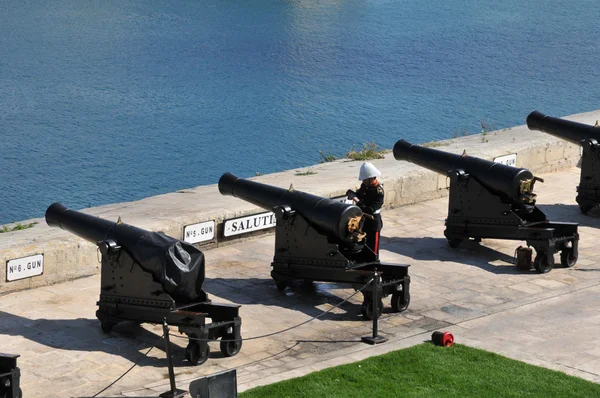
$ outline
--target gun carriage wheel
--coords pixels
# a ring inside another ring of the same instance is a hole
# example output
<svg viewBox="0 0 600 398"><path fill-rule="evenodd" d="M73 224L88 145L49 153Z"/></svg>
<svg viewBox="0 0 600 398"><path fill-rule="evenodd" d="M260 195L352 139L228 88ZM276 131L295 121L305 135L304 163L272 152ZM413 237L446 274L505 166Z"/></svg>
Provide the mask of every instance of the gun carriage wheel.
<svg viewBox="0 0 600 398"><path fill-rule="evenodd" d="M228 333L223 336L220 345L220 349L224 356L227 357L235 356L241 350L242 344L242 339L235 339L234 333Z"/></svg>
<svg viewBox="0 0 600 398"><path fill-rule="evenodd" d="M579 208L582 214L587 215L591 210L594 206L592 205L580 205Z"/></svg>
<svg viewBox="0 0 600 398"><path fill-rule="evenodd" d="M188 361L193 365L201 365L207 361L210 353L210 348L207 342L201 341L190 340L185 350L185 356Z"/></svg>
<svg viewBox="0 0 600 398"><path fill-rule="evenodd" d="M288 281L282 280L275 280L276 286L279 291L284 291L285 289L288 285Z"/></svg>
<svg viewBox="0 0 600 398"><path fill-rule="evenodd" d="M536 270L540 273L547 273L553 269L554 265L554 256L544 251L540 251L536 256L534 262L534 266Z"/></svg>
<svg viewBox="0 0 600 398"><path fill-rule="evenodd" d="M112 330L113 328L116 324L116 322L110 321L101 321L101 328L104 333L109 334Z"/></svg>
<svg viewBox="0 0 600 398"><path fill-rule="evenodd" d="M564 248L562 251L560 256L561 260L561 264L565 267L570 268L574 266L577 260L577 256L576 256L573 248Z"/></svg>
<svg viewBox="0 0 600 398"><path fill-rule="evenodd" d="M373 320L373 302L372 297L365 296L363 302L361 306L361 312L364 318L368 320ZM379 318L383 312L384 305L382 300L380 299L377 304L377 317Z"/></svg>
<svg viewBox="0 0 600 398"><path fill-rule="evenodd" d="M404 297L404 292L400 291L393 293L391 299L391 306L394 312L401 312L405 311L408 307L410 302L410 294L407 295L407 298Z"/></svg>
<svg viewBox="0 0 600 398"><path fill-rule="evenodd" d="M459 238L450 238L452 239L448 239L448 243L451 248L456 248L462 243L463 239Z"/></svg>

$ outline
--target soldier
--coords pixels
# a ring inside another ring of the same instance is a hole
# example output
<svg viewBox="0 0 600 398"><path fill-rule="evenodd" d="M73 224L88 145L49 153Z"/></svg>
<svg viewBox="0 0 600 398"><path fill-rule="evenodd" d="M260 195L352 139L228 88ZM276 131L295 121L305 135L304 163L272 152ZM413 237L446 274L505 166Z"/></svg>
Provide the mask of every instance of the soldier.
<svg viewBox="0 0 600 398"><path fill-rule="evenodd" d="M355 192L351 190L346 191L348 198L352 199L361 210L367 215L364 219L363 230L366 234L366 244L375 254L379 259L379 246L380 232L383 226L380 210L384 202L384 190L376 178L382 174L372 163L364 162L360 169L358 178L362 183L360 188Z"/></svg>

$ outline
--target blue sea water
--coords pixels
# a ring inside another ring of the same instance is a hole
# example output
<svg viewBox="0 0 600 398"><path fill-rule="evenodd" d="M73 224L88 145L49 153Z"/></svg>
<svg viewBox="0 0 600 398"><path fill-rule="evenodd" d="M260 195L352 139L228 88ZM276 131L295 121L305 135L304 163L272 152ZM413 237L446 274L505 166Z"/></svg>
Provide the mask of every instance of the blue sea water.
<svg viewBox="0 0 600 398"><path fill-rule="evenodd" d="M376 0L129 0L101 1L61 0L0 0L0 224L41 216L49 204L58 200L75 209L135 199L215 182L226 170L245 177L319 163L319 150L340 155L355 145L372 141L388 149L400 138L421 142L452 137L454 131L479 132L481 119L497 129L525 123L526 114L536 109L556 117L600 108L600 10L596 0L460 0L456 1Z"/></svg>

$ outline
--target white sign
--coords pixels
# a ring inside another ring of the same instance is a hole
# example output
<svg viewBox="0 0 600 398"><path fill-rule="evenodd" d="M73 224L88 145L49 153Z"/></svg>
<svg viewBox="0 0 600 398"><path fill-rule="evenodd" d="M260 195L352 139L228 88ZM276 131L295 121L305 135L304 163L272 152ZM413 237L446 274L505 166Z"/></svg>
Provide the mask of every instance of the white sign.
<svg viewBox="0 0 600 398"><path fill-rule="evenodd" d="M246 233L269 228L276 226L276 218L274 212L266 212L226 221L224 223L224 236L227 237Z"/></svg>
<svg viewBox="0 0 600 398"><path fill-rule="evenodd" d="M215 221L207 221L204 222L186 226L184 227L183 238L184 241L192 244L207 241L214 239L215 233Z"/></svg>
<svg viewBox="0 0 600 398"><path fill-rule="evenodd" d="M43 269L44 263L43 254L39 254L35 255L7 261L6 266L6 279L8 282L43 274Z"/></svg>
<svg viewBox="0 0 600 398"><path fill-rule="evenodd" d="M516 154L511 154L509 155L501 156L493 159L494 162L516 167Z"/></svg>

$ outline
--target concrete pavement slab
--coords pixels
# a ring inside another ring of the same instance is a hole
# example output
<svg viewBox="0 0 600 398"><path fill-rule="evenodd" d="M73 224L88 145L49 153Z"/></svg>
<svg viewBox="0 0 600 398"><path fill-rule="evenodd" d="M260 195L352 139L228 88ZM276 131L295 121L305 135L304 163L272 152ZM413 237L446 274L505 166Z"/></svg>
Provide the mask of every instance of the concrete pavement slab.
<svg viewBox="0 0 600 398"><path fill-rule="evenodd" d="M244 342L241 352L236 357L224 358L213 342L209 361L201 366L190 366L184 359L185 340L173 329L172 347L178 386L185 389L196 377L231 368L238 368L239 391L405 347L428 340L433 330L451 330L455 335L456 341L502 354L510 357L600 382L600 350L588 342L600 325L597 309L600 299L600 253L596 252L600 217L581 215L574 200L579 169L542 175L546 183L537 185L538 203L552 221L575 221L580 223L580 259L574 269L556 268L546 275L514 268L514 249L524 242L489 240L466 242L456 249L449 248L443 235L447 197L385 211L381 258L386 263L410 263L412 303L406 313L394 314L386 307L379 329L390 341L377 347L360 343L360 337L370 334L370 323L360 317L360 293L330 313L321 315L355 293L349 286L333 283L295 284L280 293L269 276L274 237L270 235L206 251L206 279L203 287L215 302L241 303L242 335L247 338L278 332L320 315L316 320L281 334ZM107 396L155 396L169 388L165 355L159 326L126 322L118 325L109 335L102 333L94 314L98 297L99 279L98 275L59 284L0 296L0 351L20 354L21 382L25 396L91 396L105 387L137 362L130 373L103 394Z"/></svg>

